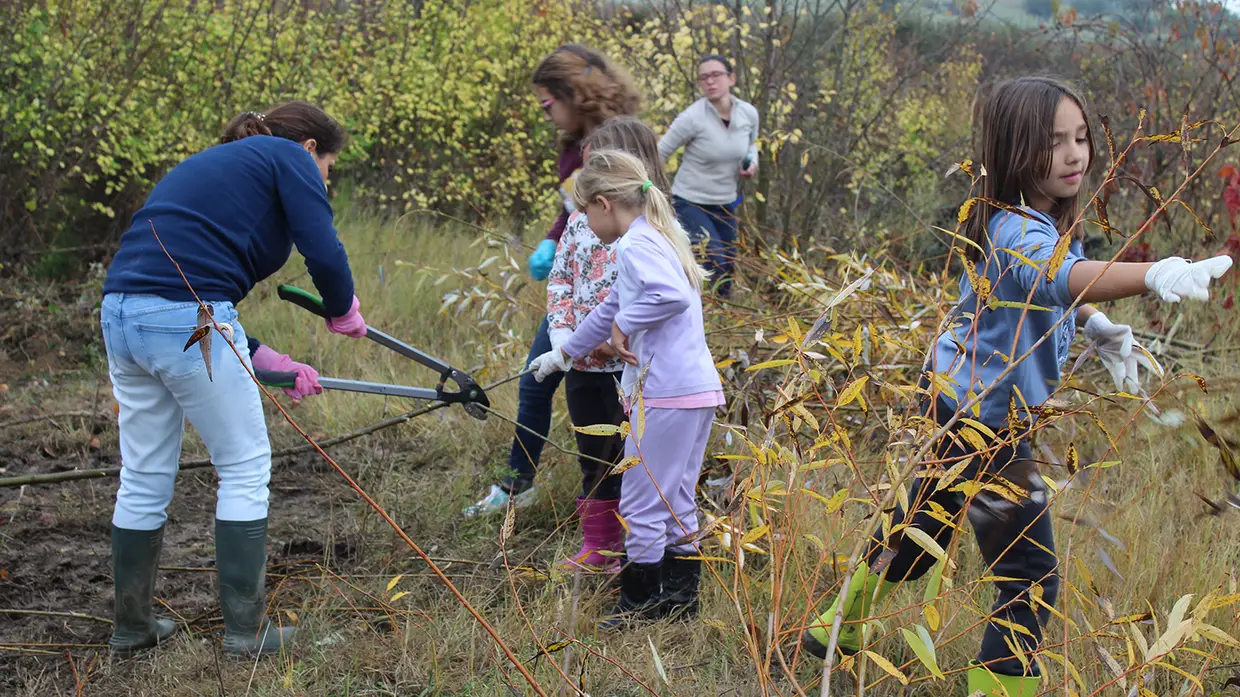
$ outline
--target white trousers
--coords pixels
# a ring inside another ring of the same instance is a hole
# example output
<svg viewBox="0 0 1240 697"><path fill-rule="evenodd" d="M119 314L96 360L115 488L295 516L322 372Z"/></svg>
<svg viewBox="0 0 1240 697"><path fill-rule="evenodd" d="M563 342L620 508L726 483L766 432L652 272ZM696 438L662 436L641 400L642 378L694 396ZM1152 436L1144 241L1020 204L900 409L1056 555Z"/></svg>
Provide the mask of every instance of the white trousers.
<svg viewBox="0 0 1240 697"><path fill-rule="evenodd" d="M104 297L100 319L114 395L118 404L122 470L112 524L131 530L153 530L164 526L179 466L185 420L189 419L206 446L219 478L216 519L230 521L251 521L267 518L271 453L259 391L223 338L212 331L210 380L198 345L182 350L196 327L197 303L170 301L157 296L110 293ZM216 302L212 304L216 322L233 326L235 343L248 366L247 339L231 302Z"/></svg>

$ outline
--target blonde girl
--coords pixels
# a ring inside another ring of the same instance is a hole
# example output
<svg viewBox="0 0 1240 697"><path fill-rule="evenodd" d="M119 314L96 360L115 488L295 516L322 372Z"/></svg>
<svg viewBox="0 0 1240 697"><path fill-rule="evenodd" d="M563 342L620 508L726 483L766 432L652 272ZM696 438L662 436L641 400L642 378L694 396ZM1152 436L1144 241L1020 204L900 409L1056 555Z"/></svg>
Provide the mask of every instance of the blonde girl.
<svg viewBox="0 0 1240 697"><path fill-rule="evenodd" d="M625 363L621 386L631 409L644 409L644 427L626 439L625 456L640 458L640 463L623 472L620 512L628 526L619 606L600 626L610 629L630 620L658 618L673 613L688 617L697 611L700 561L684 557L694 555L693 544L681 544L681 539L698 531L695 490L716 406L723 405L722 387L705 339L700 292L707 274L694 260L687 235L677 223L667 194L653 184L648 168L637 158L617 150L592 151L575 185L574 199L578 209L585 210L591 230L604 242L619 240L619 272L612 294L583 321L560 349L542 354L531 363L537 380L565 369L608 338Z"/></svg>

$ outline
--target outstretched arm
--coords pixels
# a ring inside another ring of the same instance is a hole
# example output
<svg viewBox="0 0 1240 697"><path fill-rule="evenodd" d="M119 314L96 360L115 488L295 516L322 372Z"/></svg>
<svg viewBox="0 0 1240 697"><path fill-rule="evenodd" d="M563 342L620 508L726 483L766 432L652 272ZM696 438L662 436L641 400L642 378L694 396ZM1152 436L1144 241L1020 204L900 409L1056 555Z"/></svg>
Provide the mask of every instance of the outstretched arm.
<svg viewBox="0 0 1240 697"><path fill-rule="evenodd" d="M1145 294L1148 290L1145 280L1146 276L1153 263L1114 262L1109 264L1101 261L1081 260L1073 266L1069 273L1068 282L1068 291L1074 297L1080 297L1083 302L1101 302L1121 299ZM1090 283L1094 284L1086 291Z"/></svg>

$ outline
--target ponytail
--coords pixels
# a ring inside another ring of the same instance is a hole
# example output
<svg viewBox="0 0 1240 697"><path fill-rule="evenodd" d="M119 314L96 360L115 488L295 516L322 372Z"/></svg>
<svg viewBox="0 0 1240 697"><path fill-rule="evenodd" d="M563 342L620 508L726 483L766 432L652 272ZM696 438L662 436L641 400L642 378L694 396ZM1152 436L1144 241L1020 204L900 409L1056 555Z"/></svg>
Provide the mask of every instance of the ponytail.
<svg viewBox="0 0 1240 697"><path fill-rule="evenodd" d="M265 115L259 112L247 111L233 118L226 126L220 138L220 143L223 144L243 139L247 137L259 135L271 135L271 131L265 124Z"/></svg>
<svg viewBox="0 0 1240 697"><path fill-rule="evenodd" d="M677 220L674 210L669 199L658 187L650 186L644 194L646 200L644 214L648 223L662 234L671 244L694 290L700 294L709 274L696 260L687 233Z"/></svg>
<svg viewBox="0 0 1240 697"><path fill-rule="evenodd" d="M347 143L347 131L336 121L318 107L303 101L292 101L277 106L265 113L247 111L233 118L225 127L220 139L220 143L227 143L258 135L274 136L300 143L310 140L316 141L316 152L320 154L340 153Z"/></svg>
<svg viewBox="0 0 1240 697"><path fill-rule="evenodd" d="M597 196L602 196L617 204L641 209L648 223L671 243L692 287L700 294L709 273L698 264L693 254L687 233L678 222L668 196L650 180L650 175L641 159L621 150L613 149L592 150L590 158L575 180L573 190L574 203L578 210L584 210Z"/></svg>

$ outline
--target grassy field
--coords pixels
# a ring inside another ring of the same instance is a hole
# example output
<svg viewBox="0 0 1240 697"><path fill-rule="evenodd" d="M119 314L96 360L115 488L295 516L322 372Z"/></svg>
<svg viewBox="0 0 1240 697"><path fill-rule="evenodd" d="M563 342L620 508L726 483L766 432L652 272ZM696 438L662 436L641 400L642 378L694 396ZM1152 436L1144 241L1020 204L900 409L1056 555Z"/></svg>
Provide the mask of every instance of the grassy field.
<svg viewBox="0 0 1240 697"><path fill-rule="evenodd" d="M873 508L866 491L878 484L893 419L909 404L907 392L922 343L955 292L880 266L871 287L839 304L835 327L804 364L823 373L817 381L795 364L746 372L724 367L733 409L721 418L711 452L735 454L741 497L726 511L734 536L721 527L702 544L709 561L702 617L691 623L665 623L618 634L598 634L592 622L615 601L598 577L556 577L548 567L580 541L569 519L579 475L572 456L547 449L537 504L516 514L514 534L501 544L501 519L462 519L461 509L480 494L504 461L513 427L496 417L480 423L453 407L333 449L334 457L438 564L472 606L485 616L548 694L635 695L816 695L820 663L796 651L795 640L813 607L822 607ZM131 661L110 664L98 647L109 634L103 621L15 615L0 624L0 692L16 695L536 695L467 610L372 510L314 455L278 460L272 485L272 558L268 586L277 616L302 628L291 653L253 664L229 662L217 655L219 620L214 598L210 520L214 483L208 470L186 471L178 481L158 596L190 629L173 643ZM1090 406L1115 438L1116 454L1085 415L1062 420L1038 440L1060 462L1072 443L1081 455L1078 475L1046 462L1042 472L1061 484L1053 511L1066 584L1048 631L1048 651L1067 657L1081 680L1067 694L1193 694L1194 682L1164 666L1145 665L1141 643L1154 646L1180 596L1238 592L1236 510L1208 518L1198 492L1215 501L1236 487L1192 422L1176 430L1154 425L1127 399ZM490 382L518 371L537 320L542 284L525 284L502 246L486 246L478 231L416 217L382 223L345 213L339 220L368 322ZM111 614L107 529L114 479L0 490L0 605L7 609L73 611L106 619ZM105 367L93 350L74 373L11 372L0 398L7 475L117 464L114 422L72 417L7 426L22 416L77 411L111 414ZM796 339L856 272L850 260L813 252L802 259L752 259L734 305L708 304L710 340L718 361L796 358ZM963 670L975 651L981 618L992 599L971 534L958 536L951 582L934 601L943 623L933 635L945 680L934 679L898 631L922 624L924 583L901 590L881 609L874 648L923 694L964 694ZM1160 307L1149 301L1125 304L1110 314L1173 341L1161 358L1172 375L1203 375L1208 395L1190 378L1175 379L1158 398L1164 408L1196 409L1225 438L1237 431L1234 364L1240 337L1232 314L1217 307ZM329 334L320 321L274 297L276 281L311 287L297 256L240 307L247 331L330 376L433 385L430 372L375 345ZM289 413L309 433L321 437L349 431L418 406L376 396L328 393ZM1239 652L1190 634L1168 662L1218 692ZM872 661L852 663L833 682L833 693L906 694L906 688ZM866 373L867 409L835 407L836 389ZM775 407L817 385L825 393L808 405L821 425ZM1238 604L1222 604L1201 619L1235 637ZM300 438L269 408L269 426L276 449L298 445ZM849 435L848 445L814 446L829 414ZM515 382L490 395L497 412L515 415ZM560 395L551 440L572 442ZM1106 392L1095 362L1072 385ZM475 293L478 299L441 313L445 292ZM1051 687L1064 680L1063 664L1046 657ZM535 660L540 648L568 638L572 646ZM188 437L185 458L204 455L196 438ZM1065 397L1077 406L1093 398L1071 390ZM88 308L72 321L92 332Z"/></svg>

